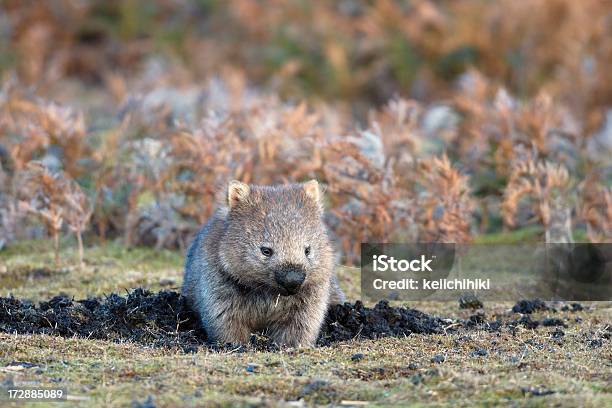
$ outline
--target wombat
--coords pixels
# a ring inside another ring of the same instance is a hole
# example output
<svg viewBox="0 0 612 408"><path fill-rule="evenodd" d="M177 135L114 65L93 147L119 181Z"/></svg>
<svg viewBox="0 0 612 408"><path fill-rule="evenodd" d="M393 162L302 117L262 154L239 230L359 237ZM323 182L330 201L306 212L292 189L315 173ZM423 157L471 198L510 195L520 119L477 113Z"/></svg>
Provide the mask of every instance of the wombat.
<svg viewBox="0 0 612 408"><path fill-rule="evenodd" d="M257 186L235 181L229 183L224 202L197 235L187 254L182 294L199 317L211 341L238 343L248 342L252 332L263 332L279 345L294 346L314 344L330 303L344 302L344 296L337 283L334 272L334 255L325 225L322 220L323 210L318 182L313 180L305 183L283 186Z"/></svg>

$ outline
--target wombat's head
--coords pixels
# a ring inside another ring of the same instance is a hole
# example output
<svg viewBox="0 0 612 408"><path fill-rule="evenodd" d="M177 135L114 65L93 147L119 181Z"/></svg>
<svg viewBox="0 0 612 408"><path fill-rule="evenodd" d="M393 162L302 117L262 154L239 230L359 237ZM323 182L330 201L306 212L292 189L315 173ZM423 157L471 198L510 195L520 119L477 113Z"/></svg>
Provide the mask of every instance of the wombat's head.
<svg viewBox="0 0 612 408"><path fill-rule="evenodd" d="M252 288L259 288L286 296L292 295L315 285L324 284L329 281L333 266L333 256L326 229L322 220L322 212L321 195L318 183L314 180L303 184L283 186L256 186L233 181L228 186L226 198L227 202L226 231L219 245L220 257L225 269L240 283Z"/></svg>

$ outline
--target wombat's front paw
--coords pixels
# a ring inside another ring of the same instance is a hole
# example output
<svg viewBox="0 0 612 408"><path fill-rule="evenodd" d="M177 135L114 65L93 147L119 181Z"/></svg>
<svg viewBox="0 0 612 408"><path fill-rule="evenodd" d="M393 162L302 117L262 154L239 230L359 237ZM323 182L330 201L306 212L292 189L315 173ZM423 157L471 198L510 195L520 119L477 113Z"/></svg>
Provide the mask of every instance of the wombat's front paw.
<svg viewBox="0 0 612 408"><path fill-rule="evenodd" d="M251 332L250 328L242 324L238 324L234 322L226 322L223 327L218 329L214 331L214 335L212 337L213 340L220 343L228 343L247 344L249 341L251 336Z"/></svg>
<svg viewBox="0 0 612 408"><path fill-rule="evenodd" d="M270 336L278 345L289 347L310 346L314 346L316 341L319 329L319 325L313 326L307 326L303 324L304 322L296 321L281 327L277 327L272 329Z"/></svg>

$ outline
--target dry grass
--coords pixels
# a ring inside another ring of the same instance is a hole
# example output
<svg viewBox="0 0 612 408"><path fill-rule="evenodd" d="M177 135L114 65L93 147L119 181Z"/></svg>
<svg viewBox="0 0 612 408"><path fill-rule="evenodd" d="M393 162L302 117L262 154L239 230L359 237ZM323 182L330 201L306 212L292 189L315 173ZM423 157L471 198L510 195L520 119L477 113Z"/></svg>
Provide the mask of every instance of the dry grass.
<svg viewBox="0 0 612 408"><path fill-rule="evenodd" d="M0 334L0 381L32 381L43 386L66 386L71 395L85 398L74 405L124 406L151 397L155 406L234 406L283 406L300 399L307 404L340 404L358 400L373 405L406 405L483 406L501 404L528 406L604 406L612 401L609 339L600 347L593 347L589 341L609 330L612 314L610 306L595 303L590 311L555 313L566 322L565 335L559 340L550 335L554 328L541 327L533 331L519 327L515 333L505 330L498 332L472 331L435 335L412 335L406 338L391 338L374 341L354 340L329 347L307 348L277 352L222 353L201 350L195 354L185 354L179 350L149 349L133 344L120 344L73 338ZM172 286L180 286L182 256L175 252L136 248L129 251L117 245L86 248L86 267L82 273L70 268L56 275L14 281L10 288L7 273L50 264L54 255L40 242L29 242L2 255L0 274L3 278L3 296L9 293L39 301L62 291L80 298L89 294L99 295L139 285L155 289L161 288L163 279L175 280ZM421 302L410 306L447 317L466 318L473 312L458 309L456 303ZM351 300L359 297L357 268L344 268L339 271L341 283ZM484 311L490 317L508 310L511 304L486 304ZM16 369L14 362L35 363L31 368ZM444 363L434 363L431 359L436 355L444 355ZM63 257L76 260L74 250L69 250ZM534 318L545 318L550 312L539 312ZM359 352L364 357L356 362L351 358ZM486 350L484 357L473 353L478 349ZM551 391L549 395L535 395Z"/></svg>
<svg viewBox="0 0 612 408"><path fill-rule="evenodd" d="M282 401L295 400L302 396L307 403L340 403L348 400L366 401L376 404L431 404L471 406L514 402L526 406L554 405L567 406L603 406L610 402L609 369L602 351L595 352L584 345L579 329L567 329L563 346L556 343L545 330L535 333L525 330L515 336L481 333L467 337L457 335L419 337L343 343L333 347L304 349L271 353L225 354L202 352L190 355L159 350L145 350L129 344L119 345L87 340L1 335L4 346L0 358L5 368L12 361L26 361L41 365L13 373L3 370L1 375L5 381L9 376L18 381L40 381L41 385L52 386L59 384L69 387L70 394L90 398L81 405L105 403L109 406L121 406L135 400L144 401L150 394L158 406L181 404L192 406L206 402L216 405L263 403L267 406L284 405ZM531 388L554 391L550 396L535 396L523 391ZM486 357L470 357L476 348L491 350ZM431 363L431 357L442 353L446 358L443 363ZM365 358L356 362L350 358L357 353L363 353ZM317 381L323 381L317 386L312 385Z"/></svg>

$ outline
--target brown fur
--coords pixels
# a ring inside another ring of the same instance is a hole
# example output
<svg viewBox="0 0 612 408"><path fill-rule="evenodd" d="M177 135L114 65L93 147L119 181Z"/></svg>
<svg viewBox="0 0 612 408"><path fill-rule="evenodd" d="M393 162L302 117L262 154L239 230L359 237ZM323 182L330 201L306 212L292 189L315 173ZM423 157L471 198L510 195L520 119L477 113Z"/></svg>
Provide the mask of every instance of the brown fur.
<svg viewBox="0 0 612 408"><path fill-rule="evenodd" d="M334 257L326 229L322 221L322 208L318 183L312 181L301 185L279 186L257 186L234 182L229 183L226 198L226 205L222 206L202 229L191 246L186 261L183 294L199 316L212 341L246 343L252 332L264 332L279 344L291 346L314 344L330 302L342 302L344 298L334 277ZM288 271L299 271L304 279L296 294L288 294L278 276ZM261 247L270 248L274 255L265 256ZM310 253L306 254L306 246L310 246Z"/></svg>

